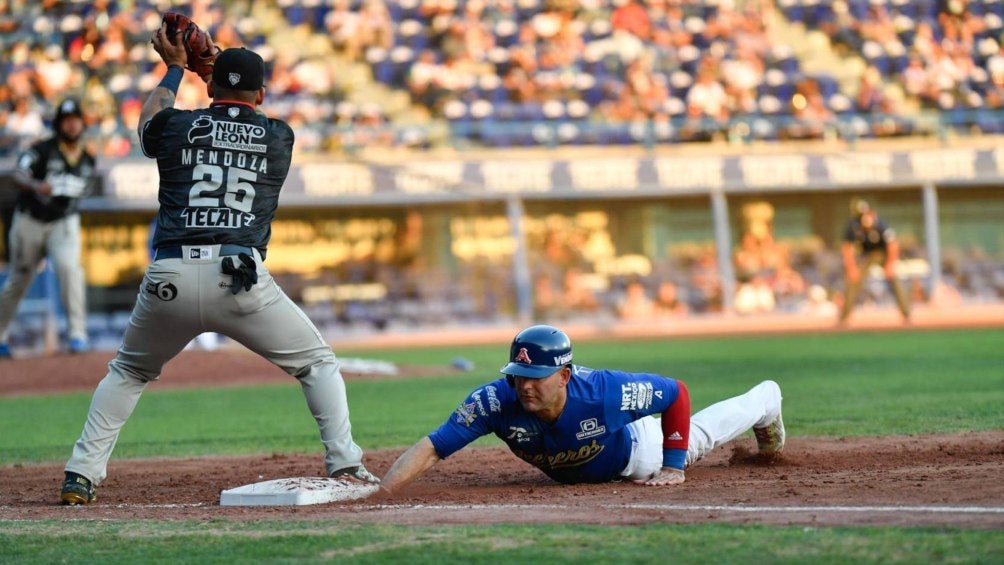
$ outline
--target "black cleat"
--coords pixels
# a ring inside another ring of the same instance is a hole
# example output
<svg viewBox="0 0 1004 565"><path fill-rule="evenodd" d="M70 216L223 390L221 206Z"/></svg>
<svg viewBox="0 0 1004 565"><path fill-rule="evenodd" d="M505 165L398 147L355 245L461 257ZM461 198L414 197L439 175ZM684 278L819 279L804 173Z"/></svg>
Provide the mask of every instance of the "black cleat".
<svg viewBox="0 0 1004 565"><path fill-rule="evenodd" d="M82 505L92 503L97 500L96 493L96 489L92 482L86 478L76 473L66 471L61 493L61 500L63 505Z"/></svg>

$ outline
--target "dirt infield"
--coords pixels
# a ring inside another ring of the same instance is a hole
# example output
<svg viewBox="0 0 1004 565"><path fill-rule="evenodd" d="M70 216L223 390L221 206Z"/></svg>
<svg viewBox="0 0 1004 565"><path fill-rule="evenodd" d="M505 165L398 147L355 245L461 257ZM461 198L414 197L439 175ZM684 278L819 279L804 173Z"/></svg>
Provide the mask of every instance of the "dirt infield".
<svg viewBox="0 0 1004 565"><path fill-rule="evenodd" d="M789 441L782 460L767 464L750 455L756 444L750 434L718 450L689 469L687 483L673 487L645 487L627 483L567 486L557 484L501 447L467 449L442 462L396 497L297 507L219 507L220 491L263 480L323 474L321 454L138 460L113 459L96 504L86 507L62 507L57 503L63 464L0 465L0 483L7 487L0 503L0 519L306 519L334 519L358 523L455 524L514 522L616 524L723 522L750 524L849 525L922 525L1004 529L1004 430L946 435L851 438L815 438L799 436L796 422L789 422ZM111 351L74 356L64 354L0 362L0 396L92 390L104 373ZM247 352L227 350L212 353L185 352L167 365L160 387L223 385L288 380L280 370ZM372 471L383 475L401 450L368 451L364 461ZM363 378L348 372L346 379Z"/></svg>
<svg viewBox="0 0 1004 565"><path fill-rule="evenodd" d="M839 439L792 437L783 460L767 466L748 455L755 441L744 437L710 455L689 470L687 483L673 487L647 487L626 483L568 486L556 484L500 447L466 449L444 461L396 497L297 507L219 507L220 491L242 485L277 478L322 475L321 454L111 461L108 480L98 488L99 502L87 507L58 506L62 465L0 466L0 480L7 492L0 507L0 519L186 519L193 520L320 519L401 524L552 523L622 524L723 522L749 524L852 525L920 525L1004 529L1004 431L954 435ZM369 451L364 460L372 471L383 474L401 450Z"/></svg>

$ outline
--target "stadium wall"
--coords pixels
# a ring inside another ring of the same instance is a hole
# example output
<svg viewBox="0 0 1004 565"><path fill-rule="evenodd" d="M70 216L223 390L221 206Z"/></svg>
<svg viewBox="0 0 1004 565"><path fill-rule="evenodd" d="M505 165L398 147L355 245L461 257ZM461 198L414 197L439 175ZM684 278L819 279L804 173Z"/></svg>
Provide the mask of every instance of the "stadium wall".
<svg viewBox="0 0 1004 565"><path fill-rule="evenodd" d="M810 254L819 247L837 250L850 197L868 197L906 243L908 259L942 268L913 270L928 290L939 283L948 262L977 253L999 265L1004 263L1004 146L992 143L983 147L858 149L814 152L699 152L514 152L342 160L304 159L290 171L275 224L269 264L294 299L322 310L316 314L346 320L354 303L378 303L399 295L434 303L415 315L414 323L435 322L437 317L536 317L556 314L543 308L539 279L565 277L570 267L582 275L584 287L595 294L620 295L630 279L671 279L682 286L692 284L698 264L711 253L720 285L720 303L702 307L731 311L737 283L731 256L746 227L745 208L761 201L771 205L774 236L799 254ZM92 311L128 310L148 259L149 223L156 210L157 172L149 160L104 161L100 193L84 202L84 262L88 273ZM837 269L817 266L815 282L829 289L839 284ZM394 289L394 278L419 279L438 289ZM579 246L574 260L551 252L549 243L557 238L565 248ZM388 315L355 309L365 323L378 323Z"/></svg>

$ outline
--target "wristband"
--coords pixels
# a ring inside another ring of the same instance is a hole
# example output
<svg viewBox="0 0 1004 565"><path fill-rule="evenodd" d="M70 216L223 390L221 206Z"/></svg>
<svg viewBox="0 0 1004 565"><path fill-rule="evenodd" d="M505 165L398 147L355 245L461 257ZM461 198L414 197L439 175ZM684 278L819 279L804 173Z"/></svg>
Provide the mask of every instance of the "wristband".
<svg viewBox="0 0 1004 565"><path fill-rule="evenodd" d="M685 466L686 460L687 450L674 448L663 448L663 466L683 470Z"/></svg>
<svg viewBox="0 0 1004 565"><path fill-rule="evenodd" d="M166 88L176 95L185 71L179 65L169 65L164 77L158 86Z"/></svg>

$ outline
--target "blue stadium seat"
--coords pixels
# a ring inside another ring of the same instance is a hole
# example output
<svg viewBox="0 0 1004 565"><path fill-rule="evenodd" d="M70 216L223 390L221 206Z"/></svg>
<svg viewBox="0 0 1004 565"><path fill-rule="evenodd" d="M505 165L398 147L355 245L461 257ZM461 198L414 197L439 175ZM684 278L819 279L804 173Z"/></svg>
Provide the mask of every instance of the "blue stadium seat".
<svg viewBox="0 0 1004 565"><path fill-rule="evenodd" d="M816 81L820 89L820 92L824 99L829 99L837 93L839 92L839 84L834 76L826 74L820 73L814 75L812 78Z"/></svg>

